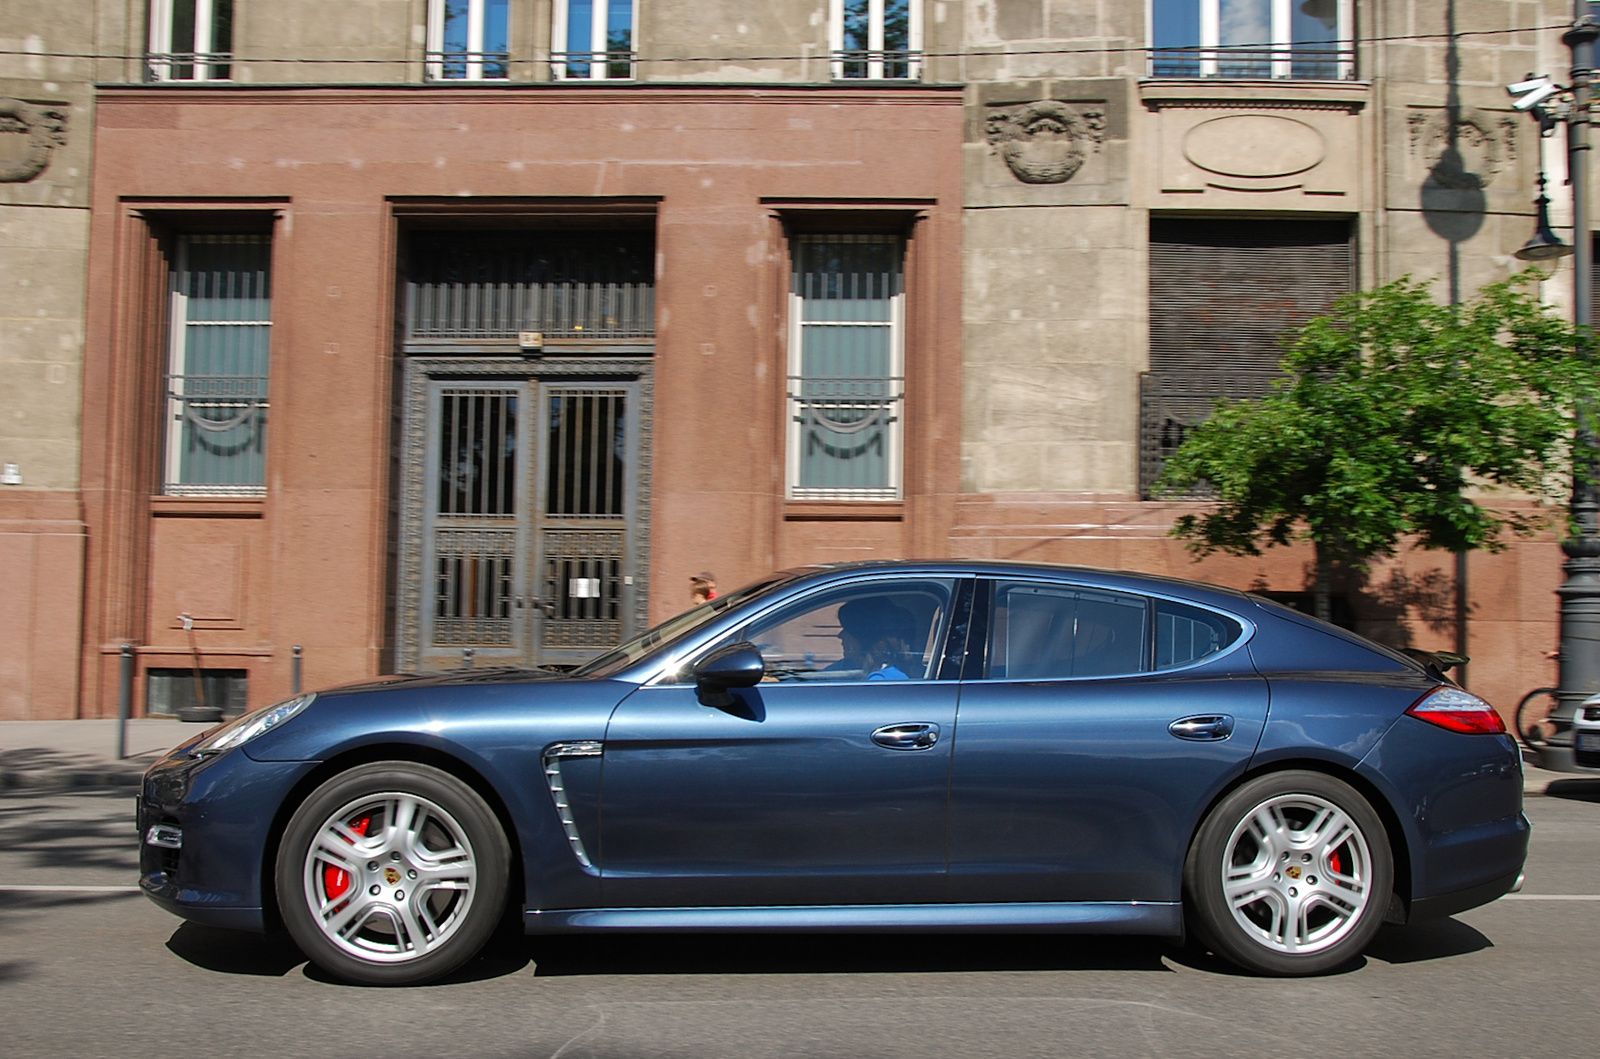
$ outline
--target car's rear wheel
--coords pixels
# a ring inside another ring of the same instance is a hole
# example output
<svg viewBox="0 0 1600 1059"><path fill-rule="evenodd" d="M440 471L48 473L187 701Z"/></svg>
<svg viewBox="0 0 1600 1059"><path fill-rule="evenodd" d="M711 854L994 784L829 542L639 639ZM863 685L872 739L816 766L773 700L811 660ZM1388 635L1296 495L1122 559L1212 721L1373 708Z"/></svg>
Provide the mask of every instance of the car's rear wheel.
<svg viewBox="0 0 1600 1059"><path fill-rule="evenodd" d="M1346 964L1360 954L1381 925L1392 892L1393 860L1384 826L1366 800L1348 784L1322 773L1295 770L1269 774L1248 782L1224 798L1206 818L1196 836L1185 865L1185 883L1196 932L1218 954L1248 970L1286 977L1324 973Z"/></svg>
<svg viewBox="0 0 1600 1059"><path fill-rule="evenodd" d="M277 858L275 878L279 908L286 928L308 958L333 975L354 983L383 985L415 984L448 974L476 954L493 934L505 905L510 854L506 836L491 810L471 787L442 770L414 763L381 762L356 767L325 782L298 808L286 828Z"/></svg>

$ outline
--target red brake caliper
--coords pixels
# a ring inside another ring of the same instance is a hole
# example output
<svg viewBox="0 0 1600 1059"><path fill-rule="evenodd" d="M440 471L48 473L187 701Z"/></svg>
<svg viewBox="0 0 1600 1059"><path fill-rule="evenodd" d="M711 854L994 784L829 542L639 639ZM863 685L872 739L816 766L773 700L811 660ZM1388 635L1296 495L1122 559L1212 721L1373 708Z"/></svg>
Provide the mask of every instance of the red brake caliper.
<svg viewBox="0 0 1600 1059"><path fill-rule="evenodd" d="M350 876L345 870L331 866L324 866L324 887L326 895L330 900L338 900L350 889ZM365 837L372 818L368 816L350 822L349 826L356 834Z"/></svg>
<svg viewBox="0 0 1600 1059"><path fill-rule="evenodd" d="M1336 850L1329 854L1329 867L1334 873L1343 874L1341 858L1339 852Z"/></svg>

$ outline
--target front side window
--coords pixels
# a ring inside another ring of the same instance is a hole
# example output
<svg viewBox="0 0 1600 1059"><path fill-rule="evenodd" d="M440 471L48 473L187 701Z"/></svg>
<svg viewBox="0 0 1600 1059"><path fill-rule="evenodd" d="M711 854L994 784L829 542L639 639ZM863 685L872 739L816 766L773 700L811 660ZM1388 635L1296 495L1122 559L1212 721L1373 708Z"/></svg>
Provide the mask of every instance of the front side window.
<svg viewBox="0 0 1600 1059"><path fill-rule="evenodd" d="M1353 78L1353 0L1151 0L1150 14L1151 72L1154 77L1209 77L1235 79L1287 79L1340 80Z"/></svg>
<svg viewBox="0 0 1600 1059"><path fill-rule="evenodd" d="M799 500L892 500L900 498L902 433L904 299L902 238L892 235L801 235L794 244L790 305L789 442L789 498Z"/></svg>
<svg viewBox="0 0 1600 1059"><path fill-rule="evenodd" d="M264 496L268 371L271 323L270 236L251 234L205 234L179 237L169 285L170 330L164 494L186 496Z"/></svg>
<svg viewBox="0 0 1600 1059"><path fill-rule="evenodd" d="M783 682L844 682L926 680L939 678L954 584L948 580L919 579L845 587L808 597L760 619L734 636L752 642L762 653L768 680Z"/></svg>
<svg viewBox="0 0 1600 1059"><path fill-rule="evenodd" d="M1027 582L1000 582L996 585L984 679L1049 680L1136 674L1150 669L1149 602L1142 597L1095 589Z"/></svg>
<svg viewBox="0 0 1600 1059"><path fill-rule="evenodd" d="M914 79L920 76L921 48L920 6L915 0L830 0L830 29L834 79Z"/></svg>
<svg viewBox="0 0 1600 1059"><path fill-rule="evenodd" d="M151 0L146 78L152 81L225 81L231 78L233 0Z"/></svg>
<svg viewBox="0 0 1600 1059"><path fill-rule="evenodd" d="M555 0L552 33L552 70L556 79L628 79L633 77L634 48L635 0Z"/></svg>
<svg viewBox="0 0 1600 1059"><path fill-rule="evenodd" d="M429 79L437 80L503 80L509 77L508 0L433 0L429 9L427 59Z"/></svg>

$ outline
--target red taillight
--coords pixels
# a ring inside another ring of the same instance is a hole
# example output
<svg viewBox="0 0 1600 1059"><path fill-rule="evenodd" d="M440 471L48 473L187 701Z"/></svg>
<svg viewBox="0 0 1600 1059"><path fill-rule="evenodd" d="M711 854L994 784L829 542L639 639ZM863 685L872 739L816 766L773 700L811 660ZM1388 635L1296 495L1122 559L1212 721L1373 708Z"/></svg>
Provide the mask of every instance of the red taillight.
<svg viewBox="0 0 1600 1059"><path fill-rule="evenodd" d="M1469 734L1506 734L1507 727L1498 712L1486 701L1461 689L1453 687L1439 687L1427 694L1406 712L1411 716L1454 732Z"/></svg>

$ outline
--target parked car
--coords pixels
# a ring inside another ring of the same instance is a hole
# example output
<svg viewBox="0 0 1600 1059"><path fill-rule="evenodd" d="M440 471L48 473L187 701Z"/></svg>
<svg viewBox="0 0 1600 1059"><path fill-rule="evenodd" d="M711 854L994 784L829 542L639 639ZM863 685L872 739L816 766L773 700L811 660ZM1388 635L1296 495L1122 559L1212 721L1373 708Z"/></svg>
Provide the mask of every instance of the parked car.
<svg viewBox="0 0 1600 1059"><path fill-rule="evenodd" d="M435 979L472 957L510 913L531 932L629 930L1010 931L1198 936L1217 953L1256 973L1321 974L1356 958L1382 923L1449 914L1499 898L1518 880L1528 842L1519 755L1496 711L1421 662L1253 595L1185 581L1090 569L998 563L898 562L810 568L777 574L674 618L569 674L508 669L393 678L298 697L239 718L181 745L145 774L139 813L143 890L163 907L195 922L258 931L282 925L314 963L350 982L401 984Z"/></svg>
<svg viewBox="0 0 1600 1059"><path fill-rule="evenodd" d="M1574 718L1574 759L1578 765L1588 768L1600 768L1600 694L1584 700L1577 708Z"/></svg>

